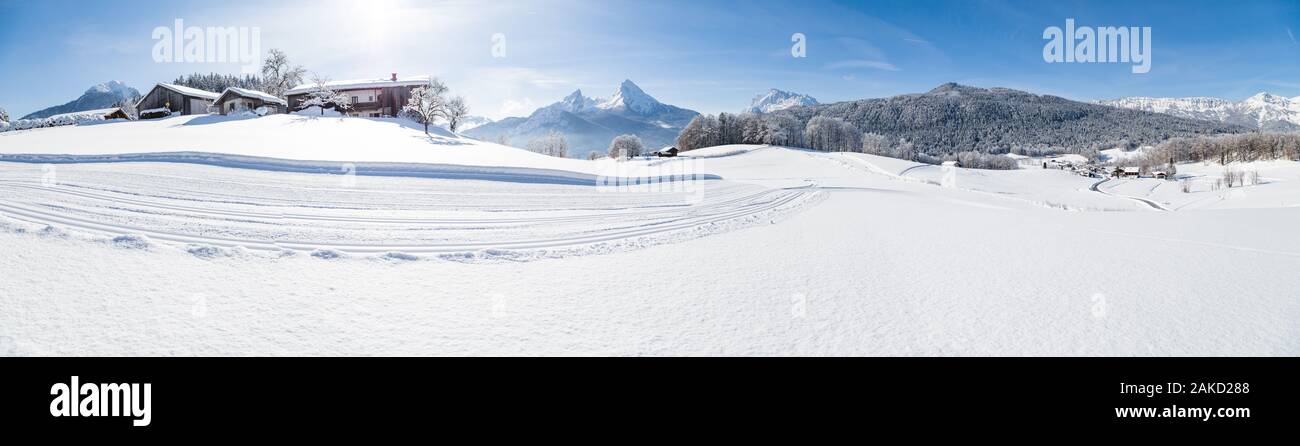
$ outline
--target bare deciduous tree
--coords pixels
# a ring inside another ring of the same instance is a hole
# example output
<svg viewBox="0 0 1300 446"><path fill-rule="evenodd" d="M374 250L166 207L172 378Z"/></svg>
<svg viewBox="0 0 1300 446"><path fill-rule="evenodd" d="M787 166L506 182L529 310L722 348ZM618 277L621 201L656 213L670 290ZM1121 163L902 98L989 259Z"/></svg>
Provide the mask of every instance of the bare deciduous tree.
<svg viewBox="0 0 1300 446"><path fill-rule="evenodd" d="M446 117L447 100L446 95L449 89L439 80L435 78L430 80L429 84L418 87L412 90L408 103L403 107L403 111L413 118L417 122L423 124L426 135L428 134L428 126L440 117Z"/></svg>
<svg viewBox="0 0 1300 446"><path fill-rule="evenodd" d="M118 104L118 106L122 112L126 115L128 120L139 120L139 112L135 100L129 99L125 99Z"/></svg>
<svg viewBox="0 0 1300 446"><path fill-rule="evenodd" d="M445 114L448 124L448 128L452 133L456 132L468 114L468 107L462 97L456 96L447 102L446 107Z"/></svg>
<svg viewBox="0 0 1300 446"><path fill-rule="evenodd" d="M314 106L320 108L320 114L323 115L325 107L333 107L342 112L351 108L351 98L339 92L329 85L331 80L327 77L314 73L312 90L308 95L307 99L300 104L300 110Z"/></svg>
<svg viewBox="0 0 1300 446"><path fill-rule="evenodd" d="M635 135L629 134L625 134L614 137L608 149L609 157L619 160L632 158L640 155L644 148L640 138Z"/></svg>
<svg viewBox="0 0 1300 446"><path fill-rule="evenodd" d="M535 139L529 142L527 146L527 150L546 155L558 157L568 157L568 144L566 139L562 133L552 130L544 136Z"/></svg>
<svg viewBox="0 0 1300 446"><path fill-rule="evenodd" d="M274 48L269 50L266 58L261 69L262 79L262 91L278 97L284 97L284 92L302 83L306 71L301 65L291 65L287 56L283 51Z"/></svg>

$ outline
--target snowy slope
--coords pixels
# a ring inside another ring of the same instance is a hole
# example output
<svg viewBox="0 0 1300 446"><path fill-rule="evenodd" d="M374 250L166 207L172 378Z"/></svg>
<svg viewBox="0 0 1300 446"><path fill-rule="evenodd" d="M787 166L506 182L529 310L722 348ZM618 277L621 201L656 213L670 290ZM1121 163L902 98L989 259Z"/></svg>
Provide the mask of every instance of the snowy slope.
<svg viewBox="0 0 1300 446"><path fill-rule="evenodd" d="M1300 162L1283 160L1234 163L1227 167L1216 164L1187 163L1179 165L1175 181L1165 181L1153 179L1114 179L1098 185L1103 191L1153 201L1170 210L1238 209L1251 208L1300 207ZM1258 175L1260 183L1231 188L1222 187L1216 188L1216 183L1221 181L1227 168L1244 174L1251 173ZM1185 182L1187 191L1182 190Z"/></svg>
<svg viewBox="0 0 1300 446"><path fill-rule="evenodd" d="M630 161L622 169L707 172L723 179L703 181L696 193L611 191L588 185L453 178L357 177L168 163L0 164L0 321L1 355L577 355L1300 355L1300 274L1299 204L1225 197L1248 208L1160 211L1117 193L1092 190L1092 180L1049 170L987 171L942 168L860 154L824 153L763 146L722 146L688 152L679 158ZM431 144L417 133L420 151L483 150L522 168L544 161L488 145ZM1300 197L1295 165L1260 166L1273 188ZM3 141L61 151L77 145L52 136ZM242 146L255 138L214 132L208 148ZM427 159L483 162L482 158L442 152ZM389 147L367 146L377 156L409 155ZM396 135L381 142L406 147ZM180 120L172 132L192 132Z"/></svg>
<svg viewBox="0 0 1300 446"><path fill-rule="evenodd" d="M456 136L440 128L430 127L431 136L426 136L418 125L404 119L319 117L298 115L274 115L257 118L210 115L194 115L159 119L54 128L0 134L0 156L37 155L36 159L58 160L57 155L81 156L154 153L193 152L323 162L320 166L337 170L340 163L370 162L448 164L471 166L522 167L592 173L596 170L589 162L550 157L518 149Z"/></svg>

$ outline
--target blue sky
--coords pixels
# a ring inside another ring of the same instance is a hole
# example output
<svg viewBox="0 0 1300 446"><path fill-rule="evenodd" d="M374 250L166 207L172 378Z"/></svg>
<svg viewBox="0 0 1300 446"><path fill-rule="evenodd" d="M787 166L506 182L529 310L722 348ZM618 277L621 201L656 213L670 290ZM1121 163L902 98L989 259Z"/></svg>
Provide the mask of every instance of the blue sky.
<svg viewBox="0 0 1300 446"><path fill-rule="evenodd" d="M338 79L377 77L391 73L436 75L468 100L472 113L497 118L528 113L580 88L589 96L607 96L624 79L631 79L661 101L707 113L738 110L769 87L805 93L827 102L925 91L945 82L1008 87L1084 100L1134 96L1213 96L1239 100L1264 90L1292 98L1300 94L1300 1L932 1L842 2L549 0L545 1L249 1L85 2L0 0L0 104L15 117L75 98L91 85L117 79L142 90L190 72L239 73L238 63L157 63L152 59L153 29L183 18L186 26L259 27L261 52L278 47L308 69ZM1129 64L1050 64L1043 62L1044 28L1063 25L1069 17L1082 26L1148 26L1152 28L1152 70L1146 74L1132 74ZM807 36L807 58L791 58L791 34ZM492 58L493 34L505 35L505 57Z"/></svg>

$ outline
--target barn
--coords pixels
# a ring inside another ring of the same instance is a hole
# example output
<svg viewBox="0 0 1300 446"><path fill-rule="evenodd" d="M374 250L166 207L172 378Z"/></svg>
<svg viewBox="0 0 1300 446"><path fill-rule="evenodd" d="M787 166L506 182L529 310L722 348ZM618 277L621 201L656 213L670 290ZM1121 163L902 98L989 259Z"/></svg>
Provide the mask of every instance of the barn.
<svg viewBox="0 0 1300 446"><path fill-rule="evenodd" d="M287 107L287 101L265 92L233 87L229 87L213 102L220 114L225 115L247 111L254 111L265 106L268 114L284 113Z"/></svg>
<svg viewBox="0 0 1300 446"><path fill-rule="evenodd" d="M326 87L350 97L351 105L346 115L365 117L395 117L409 101L411 89L430 84L430 76L419 76L399 78L395 72L388 78L348 80L326 82ZM295 87L285 92L287 99L289 110L294 111L301 109L303 104L318 87L315 83L307 83Z"/></svg>
<svg viewBox="0 0 1300 446"><path fill-rule="evenodd" d="M142 118L158 117L173 114L191 115L208 113L209 106L218 98L219 94L193 88L178 85L159 83L145 95L141 99L136 105Z"/></svg>
<svg viewBox="0 0 1300 446"><path fill-rule="evenodd" d="M658 157L675 157L680 151L675 147L670 146L663 148L652 153L654 155Z"/></svg>

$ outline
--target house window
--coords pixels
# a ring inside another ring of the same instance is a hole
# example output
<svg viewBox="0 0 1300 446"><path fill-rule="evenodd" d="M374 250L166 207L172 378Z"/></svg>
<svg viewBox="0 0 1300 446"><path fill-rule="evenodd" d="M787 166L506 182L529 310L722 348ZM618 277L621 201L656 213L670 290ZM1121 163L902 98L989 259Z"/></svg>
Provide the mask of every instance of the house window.
<svg viewBox="0 0 1300 446"><path fill-rule="evenodd" d="M354 104L359 102L358 97L356 96L352 96L351 98L351 102Z"/></svg>

